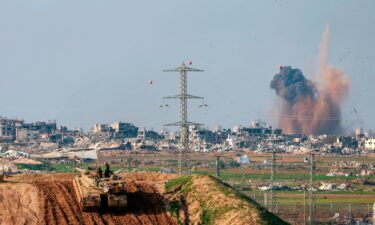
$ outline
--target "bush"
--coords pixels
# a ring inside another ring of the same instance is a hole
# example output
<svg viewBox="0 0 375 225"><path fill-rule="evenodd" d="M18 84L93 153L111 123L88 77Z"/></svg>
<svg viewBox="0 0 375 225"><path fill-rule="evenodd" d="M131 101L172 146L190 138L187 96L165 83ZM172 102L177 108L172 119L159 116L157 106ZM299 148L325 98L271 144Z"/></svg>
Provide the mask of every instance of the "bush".
<svg viewBox="0 0 375 225"><path fill-rule="evenodd" d="M237 168L240 167L241 164L233 160L234 161L230 161L229 163L229 167L233 168Z"/></svg>

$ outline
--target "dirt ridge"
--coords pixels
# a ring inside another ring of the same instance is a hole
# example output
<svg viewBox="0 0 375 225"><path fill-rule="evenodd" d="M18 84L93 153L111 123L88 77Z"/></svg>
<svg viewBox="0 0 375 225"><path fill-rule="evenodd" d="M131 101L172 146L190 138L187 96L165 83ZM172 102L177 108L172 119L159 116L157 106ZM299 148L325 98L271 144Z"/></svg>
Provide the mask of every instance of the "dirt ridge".
<svg viewBox="0 0 375 225"><path fill-rule="evenodd" d="M16 175L6 179L5 183L0 183L0 208L5 209L0 211L0 225L112 225L135 225L140 224L145 225L150 224L154 225L203 224L217 224L224 225L237 224L241 225L250 224L287 224L256 203L237 192L232 188L213 177L205 175L187 175L183 176L144 172L119 174L125 179L128 199L127 208L120 211L111 211L81 212L73 185L74 174L50 174L28 175Z"/></svg>

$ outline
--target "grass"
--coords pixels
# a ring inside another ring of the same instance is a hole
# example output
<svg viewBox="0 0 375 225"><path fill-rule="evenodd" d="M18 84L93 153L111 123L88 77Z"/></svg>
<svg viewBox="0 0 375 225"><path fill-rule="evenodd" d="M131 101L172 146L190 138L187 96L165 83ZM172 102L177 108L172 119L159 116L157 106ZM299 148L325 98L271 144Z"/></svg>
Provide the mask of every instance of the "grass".
<svg viewBox="0 0 375 225"><path fill-rule="evenodd" d="M240 200L241 200L241 204L229 207L225 204L210 206L206 205L206 202L202 202L202 200L197 200L200 202L202 211L201 224L210 225L214 223L216 218L223 214L230 212L234 212L240 208L244 208L246 204L249 204L251 208L257 209L257 211L261 214L260 217L263 220L258 222L261 224L287 224L279 218L275 216L264 208L261 205L242 193L235 190L230 186L214 177L210 176L209 178L211 179L216 183L210 188L217 189L226 196ZM193 179L197 178L201 176L208 176L206 175L185 175L169 180L165 185L165 190L168 192L174 192L183 198L184 194L190 192L195 197L194 192L199 190L192 189ZM171 213L176 216L180 224L180 220L177 215L182 199L180 203L175 201L171 202Z"/></svg>
<svg viewBox="0 0 375 225"><path fill-rule="evenodd" d="M192 181L192 176L190 175L185 175L172 179L170 179L165 185L165 190L168 192L175 190L180 187L181 189L177 192L183 194L188 192L191 191ZM209 225L213 224L215 216L217 214L215 210L210 210L202 205L203 213L202 212L201 224L204 225ZM172 201L171 204L171 213L176 216L179 223L181 224L181 221L178 215L179 206L179 202L177 201ZM183 197L180 201L186 201Z"/></svg>
<svg viewBox="0 0 375 225"><path fill-rule="evenodd" d="M373 193L364 193L364 194L356 192L348 192L342 191L344 192L317 192L316 199L317 204L340 203L350 203L359 204L361 203L365 204L369 203L373 203ZM303 192L292 191L288 192L282 191L274 191L276 198L277 203L282 204L303 204L304 200L303 199ZM254 193L256 196L256 200L259 202L263 202L264 193L270 193L260 191L244 191L244 193L250 197L253 197ZM351 194L355 194L362 195L369 197L356 197L356 198L348 196L347 195ZM306 201L308 201L308 197L307 197ZM306 197L308 195L306 192Z"/></svg>
<svg viewBox="0 0 375 225"><path fill-rule="evenodd" d="M234 208L233 207L227 208L222 208L218 211L216 210L208 213L207 217L213 219L214 218L219 214L225 213L229 211L236 210L238 206L239 207L243 207L243 205L246 201L249 205L258 209L261 215L262 221L259 221L260 224L287 224L279 218L273 215L258 203L254 201L246 195L233 189L231 186L229 186L225 183L219 180L214 177L211 178L215 180L216 186L217 187L218 187L221 192L228 196L238 199L242 201L241 204ZM204 218L203 216L202 220L202 222Z"/></svg>
<svg viewBox="0 0 375 225"><path fill-rule="evenodd" d="M179 202L177 201L172 201L171 204L171 210L170 208L171 213L176 215L178 214L179 206Z"/></svg>
<svg viewBox="0 0 375 225"><path fill-rule="evenodd" d="M349 194L367 195L371 195L375 194L373 192L357 191L316 191L317 195L332 194L342 195ZM274 190L274 193L281 194L291 194L302 195L303 193L303 191L293 190L288 191L286 190ZM246 190L241 192L244 192L242 193L250 194L263 195L261 194L266 193L265 191L257 190ZM307 195L307 192L306 193Z"/></svg>
<svg viewBox="0 0 375 225"><path fill-rule="evenodd" d="M74 169L71 163L57 163L53 164L50 164L50 168L54 171L56 172L67 173L73 173L74 171Z"/></svg>
<svg viewBox="0 0 375 225"><path fill-rule="evenodd" d="M192 176L188 175L184 175L173 179L168 180L168 181L165 186L165 190L168 192L169 192L176 188L180 186L181 188L182 189L178 191L182 193L188 193L186 192L190 191L192 183Z"/></svg>
<svg viewBox="0 0 375 225"><path fill-rule="evenodd" d="M203 211L201 220L201 224L204 225L209 225L213 224L214 220L215 216L216 218L217 212L214 210L210 210L204 207L203 206Z"/></svg>
<svg viewBox="0 0 375 225"><path fill-rule="evenodd" d="M50 171L53 171L61 173L70 173L74 172L74 167L72 163L51 163L50 165L49 163ZM119 170L126 171L128 170L127 166L122 166L118 164L111 164L110 170L114 172ZM86 169L90 166L96 167L96 164L82 163L77 163L76 162L75 167ZM157 167L144 167L146 168L141 168L140 171L159 172L161 168ZM104 171L104 167L103 164L100 164L100 165ZM133 167L132 170L134 169Z"/></svg>
<svg viewBox="0 0 375 225"><path fill-rule="evenodd" d="M277 173L276 175L276 179L279 180L309 180L309 177L310 178L308 173ZM220 174L220 178L225 181L240 180L242 180L244 176L244 173L237 173L233 172L221 171ZM315 179L321 181L329 181L338 180L342 181L356 179L359 178L354 176L349 177L341 176L331 177L327 176L324 174L317 174L316 176L315 174ZM270 174L266 173L246 173L245 175L246 179L261 180L269 180L270 178ZM201 171L195 171L194 174L203 174L215 176L215 171L203 170L199 170Z"/></svg>
<svg viewBox="0 0 375 225"><path fill-rule="evenodd" d="M48 164L35 164L37 165L32 164L28 164L18 163L20 164L16 164L18 169L21 170L25 169L30 170L41 170L39 171L46 170L50 170L50 168Z"/></svg>
<svg viewBox="0 0 375 225"><path fill-rule="evenodd" d="M353 203L357 204L364 203L372 203L374 202L373 198L344 198L339 196L335 197L329 197L325 198L324 196L317 196L316 200L316 204L320 204L339 203ZM303 198L302 196L297 198L289 197L276 196L277 202L281 204L303 204Z"/></svg>
<svg viewBox="0 0 375 225"><path fill-rule="evenodd" d="M146 171L153 172L160 172L160 168L158 167L147 167L143 169Z"/></svg>
<svg viewBox="0 0 375 225"><path fill-rule="evenodd" d="M176 217L179 224L181 225L184 223L181 220L180 216L179 218L179 212L180 206L179 201L172 201L170 205L170 208L171 214L175 216Z"/></svg>
<svg viewBox="0 0 375 225"><path fill-rule="evenodd" d="M33 171L34 170L53 172L60 173L73 173L74 171L74 167L72 163L52 163L48 164L46 163L34 165L32 164L27 164L19 163L21 164L16 164L19 170L25 169ZM86 168L90 165L87 163L78 163L74 166L81 168Z"/></svg>

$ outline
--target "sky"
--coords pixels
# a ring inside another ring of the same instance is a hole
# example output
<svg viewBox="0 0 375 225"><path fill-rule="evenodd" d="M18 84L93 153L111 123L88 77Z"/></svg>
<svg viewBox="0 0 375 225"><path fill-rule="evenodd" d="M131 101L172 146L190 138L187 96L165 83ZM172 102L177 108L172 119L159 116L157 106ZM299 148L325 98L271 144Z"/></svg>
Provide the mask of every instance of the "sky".
<svg viewBox="0 0 375 225"><path fill-rule="evenodd" d="M157 1L71 0L8 1L0 0L0 116L34 121L57 120L58 125L66 125L71 128L91 128L96 123L108 123L116 121L131 122L138 126L161 130L164 124L177 121L179 106L178 101L168 100L169 108L160 108L164 96L177 94L179 87L178 73L163 73L162 70L176 67L190 59L194 68L203 69L204 73L192 73L188 75L189 94L205 97L206 108L199 108L201 100L190 100L189 105L189 120L201 123L210 128L219 125L230 128L236 125L248 126L252 120L259 119L277 127L277 117L275 113L276 95L269 87L273 75L278 72L278 65L289 65L295 68L300 68L309 79L314 80L314 70L320 42L325 28L329 23L332 30L329 48L329 64L344 70L350 80L350 92L343 106L343 126L349 130L355 127L375 128L374 104L375 94L375 0L342 1L325 0L259 0L255 1L193 0L188 1L164 0Z"/></svg>

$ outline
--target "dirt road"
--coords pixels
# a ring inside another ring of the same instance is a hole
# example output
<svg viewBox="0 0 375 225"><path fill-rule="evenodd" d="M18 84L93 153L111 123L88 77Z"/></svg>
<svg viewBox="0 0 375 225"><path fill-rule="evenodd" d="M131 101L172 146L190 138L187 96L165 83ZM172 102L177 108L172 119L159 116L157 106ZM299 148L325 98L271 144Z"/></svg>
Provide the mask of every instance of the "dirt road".
<svg viewBox="0 0 375 225"><path fill-rule="evenodd" d="M72 184L73 175L69 174L49 174L45 175L19 175L11 178L7 178L7 182L0 184L0 208L6 211L0 210L0 225L23 224L28 224L32 225L37 224L87 225L111 225L134 224L178 224L176 220L168 215L164 208L164 200L162 195L158 191L154 181L150 181L146 176L135 174L126 176L128 196L128 207L125 211L111 212L82 212L79 208ZM163 178L158 179L161 183Z"/></svg>

